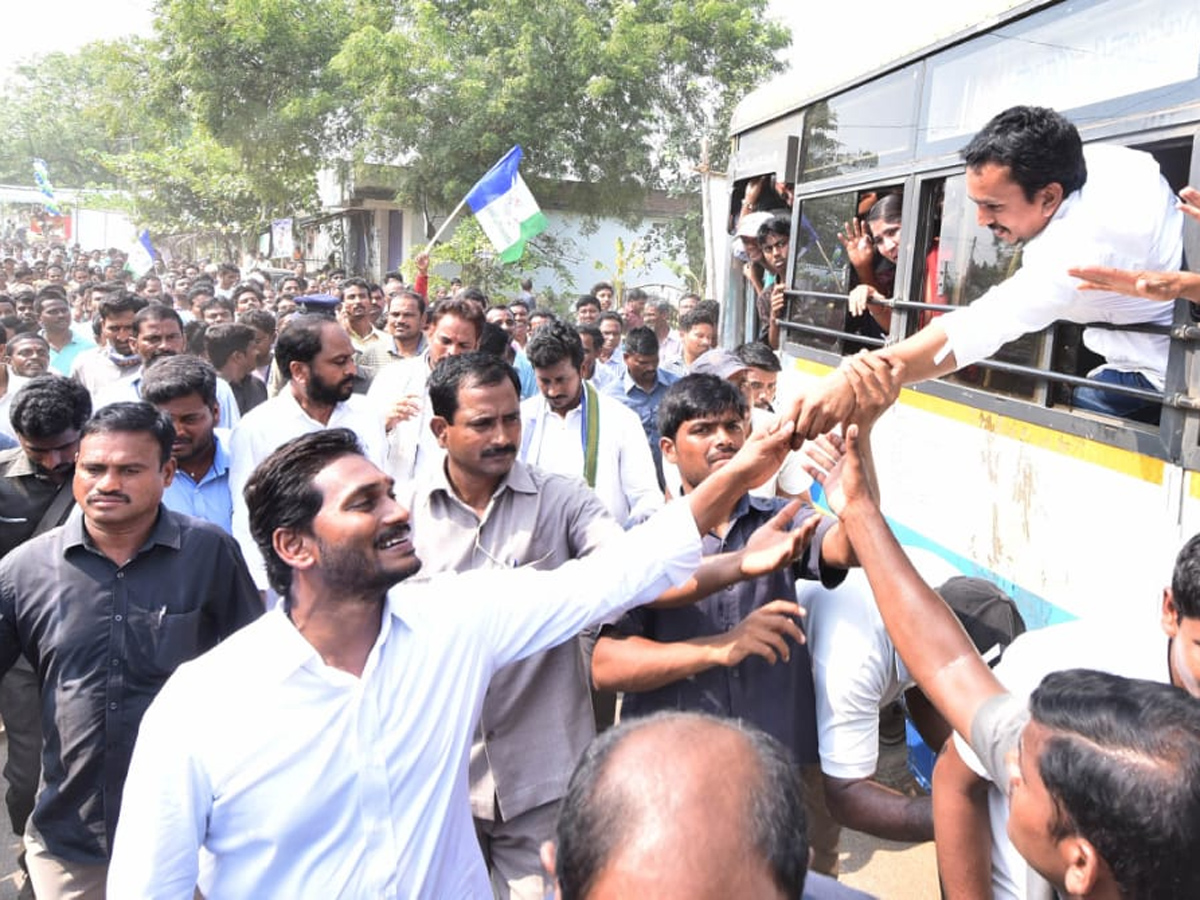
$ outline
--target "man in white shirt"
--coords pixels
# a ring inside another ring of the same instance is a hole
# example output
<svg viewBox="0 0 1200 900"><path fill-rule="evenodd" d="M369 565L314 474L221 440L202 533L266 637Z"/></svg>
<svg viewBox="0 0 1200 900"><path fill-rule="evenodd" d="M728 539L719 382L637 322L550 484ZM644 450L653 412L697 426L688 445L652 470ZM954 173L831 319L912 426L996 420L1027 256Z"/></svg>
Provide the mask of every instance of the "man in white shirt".
<svg viewBox="0 0 1200 900"><path fill-rule="evenodd" d="M408 512L392 498L392 480L360 454L353 433L337 428L298 438L265 460L248 486L255 540L269 561L272 585L285 599L280 607L171 679L142 723L123 802L108 886L111 897L191 899L196 889L210 899L276 896L403 898L482 897L491 894L467 801L468 748L488 683L496 669L572 637L585 625L618 613L686 580L700 564L700 536L718 523L709 510L726 506L780 463L793 429L783 426L756 438L690 496L586 558L547 572L493 569L398 585L421 566L413 553Z"/></svg>
<svg viewBox="0 0 1200 900"><path fill-rule="evenodd" d="M483 310L474 301L453 298L437 302L429 311L426 349L417 356L400 360L382 369L373 381L367 395L368 402L385 426L389 458L389 473L396 479L398 495L406 498L417 478L436 471L444 456L430 428L432 413L427 391L427 382L431 371L443 358L477 349L484 322Z"/></svg>
<svg viewBox="0 0 1200 900"><path fill-rule="evenodd" d="M1170 325L1172 305L1106 291L1080 291L1067 267L1082 262L1129 270L1172 270L1180 267L1182 252L1182 216L1153 156L1118 146L1093 145L1083 149L1077 129L1057 112L1038 107L1014 107L994 117L964 150L967 194L977 207L977 217L1000 241L1023 246L1021 269L970 305L934 319L916 334L876 353L904 364L907 384L941 376L990 356L1005 343L1061 319L1081 323ZM1105 329L1086 329L1083 342L1107 361L1089 375L1098 385L1075 389L1074 406L1116 415L1154 414L1156 408L1142 400L1102 389L1105 382L1159 390L1163 389L1169 339L1164 335ZM814 437L848 418L855 399L841 370L833 372L796 401L797 434Z"/></svg>
<svg viewBox="0 0 1200 900"><path fill-rule="evenodd" d="M614 399L598 392L582 378L583 346L577 331L567 323L554 321L544 325L530 336L526 351L534 368L541 394L521 403L522 427L521 461L553 472L581 477L593 488L612 516L626 528L647 518L664 503L652 456L638 416Z"/></svg>
<svg viewBox="0 0 1200 900"><path fill-rule="evenodd" d="M368 458L379 467L385 465L387 450L382 422L364 398L353 394L355 371L354 348L344 330L331 318L316 313L294 316L279 335L274 356L286 382L278 395L248 412L231 434L229 480L233 501L233 534L240 544L252 576L260 591L267 591L268 583L265 564L250 534L248 512L243 490L256 466L280 445L292 438L326 428L346 427L354 431L362 442Z"/></svg>

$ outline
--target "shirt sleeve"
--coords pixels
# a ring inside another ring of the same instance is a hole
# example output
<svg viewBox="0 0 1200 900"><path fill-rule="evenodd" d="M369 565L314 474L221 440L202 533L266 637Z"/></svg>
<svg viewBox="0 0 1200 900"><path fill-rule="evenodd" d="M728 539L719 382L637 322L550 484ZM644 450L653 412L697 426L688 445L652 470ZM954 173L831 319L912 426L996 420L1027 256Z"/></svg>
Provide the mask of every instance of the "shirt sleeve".
<svg viewBox="0 0 1200 900"><path fill-rule="evenodd" d="M1028 702L1011 694L1000 694L988 699L979 709L972 722L970 745L983 765L992 781L998 785L1005 785L1007 781L1007 756L1017 748L1022 731L1029 720Z"/></svg>
<svg viewBox="0 0 1200 900"><path fill-rule="evenodd" d="M620 423L622 430L620 442L620 482L624 490L630 511L626 526L630 527L644 521L664 505L663 493L658 483L655 464L638 417L631 411L619 406L622 412L628 413L628 421Z"/></svg>
<svg viewBox="0 0 1200 900"><path fill-rule="evenodd" d="M230 459L229 482L233 505L232 532L242 552L246 566L253 582L258 590L265 591L270 587L265 562L250 532L248 509L244 499L243 490L255 466L253 435L245 428L240 426L232 431L230 438Z"/></svg>
<svg viewBox="0 0 1200 900"><path fill-rule="evenodd" d="M464 604L444 613L476 630L491 649L495 669L561 643L579 633L583 628L650 601L668 589L684 583L701 564L701 541L688 502L668 505L646 523L620 535L584 559L571 561L550 572L530 569L475 571L458 576L458 593ZM502 591L506 603L494 603L494 597ZM429 585L436 590L438 582L435 578Z"/></svg>

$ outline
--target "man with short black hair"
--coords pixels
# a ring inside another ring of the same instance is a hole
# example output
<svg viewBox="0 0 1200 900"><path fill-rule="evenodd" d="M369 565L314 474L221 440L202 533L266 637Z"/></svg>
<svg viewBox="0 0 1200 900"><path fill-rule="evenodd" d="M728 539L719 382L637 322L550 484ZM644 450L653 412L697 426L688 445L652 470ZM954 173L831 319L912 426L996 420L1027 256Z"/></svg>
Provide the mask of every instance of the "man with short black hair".
<svg viewBox="0 0 1200 900"><path fill-rule="evenodd" d="M624 376L622 337L624 328L620 315L610 311L603 311L597 321L597 325L603 337L603 343L597 357L597 369L605 372L606 383L617 380Z"/></svg>
<svg viewBox="0 0 1200 900"><path fill-rule="evenodd" d="M364 278L351 277L344 280L341 285L342 290L340 312L341 321L356 351L356 364L363 379L368 385L378 372L392 360L387 351L393 344L391 336L375 327L375 314L372 307L371 286Z"/></svg>
<svg viewBox="0 0 1200 900"><path fill-rule="evenodd" d="M276 396L251 410L232 432L230 440L230 485L234 506L233 532L240 544L255 582L263 592L268 586L266 567L249 532L249 513L242 490L258 464L289 438L329 428L346 427L356 431L375 465L386 465L387 445L382 423L366 399L353 393L356 370L353 345L342 327L330 317L319 314L304 314L293 317L280 333L274 354L285 385Z"/></svg>
<svg viewBox="0 0 1200 900"><path fill-rule="evenodd" d="M593 285L589 291L590 295L596 297L600 304L602 311L608 312L612 309L614 297L614 287L610 282L602 281Z"/></svg>
<svg viewBox="0 0 1200 900"><path fill-rule="evenodd" d="M664 360L660 357L660 365L666 370L680 377L688 373L696 360L702 355L717 344L717 322L715 316L701 304L681 317L679 326L680 340L680 355L672 359Z"/></svg>
<svg viewBox="0 0 1200 900"><path fill-rule="evenodd" d="M235 319L235 310L231 300L219 296L215 296L200 302L197 320L206 325L211 325L225 323L232 323Z"/></svg>
<svg viewBox="0 0 1200 900"><path fill-rule="evenodd" d="M71 376L89 390L94 401L104 389L119 382L136 378L143 359L133 346L135 333L134 316L147 305L146 301L131 295L125 295L118 290L118 296L110 295L99 304L100 327L103 344L78 355L71 368Z"/></svg>
<svg viewBox="0 0 1200 900"><path fill-rule="evenodd" d="M75 506L71 483L81 429L91 412L91 397L80 384L60 375L46 374L29 380L11 405L12 424L20 446L0 453L0 509L5 510L0 522L0 559L30 539L64 523ZM41 766L42 741L41 710L37 677L28 660L22 655L0 681L0 715L4 720L7 749L4 776L9 784L5 799L13 834L21 836L34 806Z"/></svg>
<svg viewBox="0 0 1200 900"><path fill-rule="evenodd" d="M118 403L97 412L82 428L73 494L81 509L64 524L28 541L0 561L0 670L8 670L22 653L32 661L41 685L43 731L42 786L25 837L30 878L38 898L104 898L108 858L133 742L144 711L176 665L208 649L260 614L262 608L233 539L209 524L179 516L161 506L162 493L175 471L170 455L174 435L170 420L145 403Z"/></svg>
<svg viewBox="0 0 1200 900"><path fill-rule="evenodd" d="M216 395L217 373L208 362L189 355L176 355L162 358L149 365L143 375L142 398L171 417L176 432L171 452L177 468L174 477L164 492L163 503L169 509L212 522L228 533L232 533L232 498L229 485L229 431L215 426L220 418Z"/></svg>
<svg viewBox="0 0 1200 900"><path fill-rule="evenodd" d="M427 347L425 332L426 301L422 295L402 287L389 295L387 311L387 327L391 337L391 345L388 349L389 356L399 359L409 358L421 355Z"/></svg>
<svg viewBox="0 0 1200 900"><path fill-rule="evenodd" d="M652 330L644 326L631 330L625 340L622 373L619 379L607 381L605 391L637 414L654 461L660 484L662 484L661 450L657 420L658 408L667 389L678 380L679 376L660 368L657 338Z"/></svg>
<svg viewBox="0 0 1200 900"><path fill-rule="evenodd" d="M1020 268L971 304L938 317L912 336L872 353L903 364L908 384L938 377L988 357L1007 342L1061 320L1082 323L1171 325L1173 305L1107 291L1080 291L1067 267L1098 260L1121 269L1156 271L1178 270L1182 257L1182 212L1153 155L1117 145L1092 144L1084 148L1076 127L1053 109L1017 105L993 117L962 151L967 195L977 208L978 223L989 228L997 240L1022 247ZM1169 339L1165 334L1108 328L1087 328L1083 342L1107 361L1088 376L1096 384L1074 389L1073 404L1079 408L1121 416L1157 417L1158 405L1103 389L1105 382L1161 391L1165 377ZM840 370L830 374L796 401L794 410L802 436L819 434L846 418L854 401Z"/></svg>
<svg viewBox="0 0 1200 900"><path fill-rule="evenodd" d="M764 343L755 341L741 344L733 353L747 366L747 373L742 385L742 389L752 407L774 413L773 404L776 396L778 379L782 366L776 354Z"/></svg>
<svg viewBox="0 0 1200 900"><path fill-rule="evenodd" d="M555 319L532 334L526 350L535 371L541 395L527 399L521 405L522 427L521 461L555 472L584 478L616 520L627 527L645 519L662 504L662 494L656 481L653 459L637 427L637 417L616 400L597 391L582 379L583 346L573 327Z"/></svg>
<svg viewBox="0 0 1200 900"><path fill-rule="evenodd" d="M256 360L253 348L258 338L255 329L245 324L226 323L210 326L204 330L205 351L209 361L231 390L239 411L243 415L268 399L266 384L253 376Z"/></svg>
<svg viewBox="0 0 1200 900"><path fill-rule="evenodd" d="M602 311L599 301L591 295L583 295L577 299L574 306L576 317L576 325L591 325L597 322Z"/></svg>
<svg viewBox="0 0 1200 900"><path fill-rule="evenodd" d="M93 342L82 337L72 327L71 309L65 293L45 287L34 302L41 333L50 346L50 367L63 375L69 375L74 361L79 354L95 346Z"/></svg>

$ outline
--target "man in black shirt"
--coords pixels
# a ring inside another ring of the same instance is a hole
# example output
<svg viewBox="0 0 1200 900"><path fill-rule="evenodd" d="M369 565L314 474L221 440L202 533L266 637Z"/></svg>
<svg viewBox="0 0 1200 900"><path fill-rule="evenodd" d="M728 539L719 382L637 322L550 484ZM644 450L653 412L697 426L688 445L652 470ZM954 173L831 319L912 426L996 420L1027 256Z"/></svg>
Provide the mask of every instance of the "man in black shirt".
<svg viewBox="0 0 1200 900"><path fill-rule="evenodd" d="M31 880L38 898L103 897L108 857L129 759L142 714L177 665L198 655L256 617L263 609L235 541L215 526L162 508L161 494L175 473L171 453L175 433L169 418L144 402L110 404L83 425L73 485L79 509L63 526L32 539L0 561L0 670L8 669L22 652L32 662L42 689L43 785L25 834Z"/></svg>

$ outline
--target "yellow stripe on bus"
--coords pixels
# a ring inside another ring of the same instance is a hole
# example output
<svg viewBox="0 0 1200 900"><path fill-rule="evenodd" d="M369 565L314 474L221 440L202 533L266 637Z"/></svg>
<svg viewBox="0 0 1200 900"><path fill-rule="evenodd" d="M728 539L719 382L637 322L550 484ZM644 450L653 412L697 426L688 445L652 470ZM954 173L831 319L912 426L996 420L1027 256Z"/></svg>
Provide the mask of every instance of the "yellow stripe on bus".
<svg viewBox="0 0 1200 900"><path fill-rule="evenodd" d="M907 406L947 418L1037 447L1045 449L1158 485L1163 483L1165 467L1163 461L1124 449L1115 447L928 394L906 389L901 394L899 402ZM808 360L794 360L796 371L820 377L831 371L831 367ZM1191 473L1191 493L1200 499L1200 475Z"/></svg>
<svg viewBox="0 0 1200 900"><path fill-rule="evenodd" d="M1193 498L1200 499L1200 472L1192 472L1190 475L1190 493Z"/></svg>

